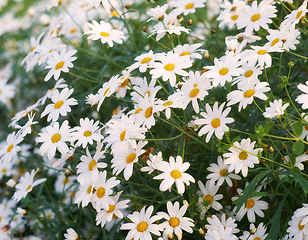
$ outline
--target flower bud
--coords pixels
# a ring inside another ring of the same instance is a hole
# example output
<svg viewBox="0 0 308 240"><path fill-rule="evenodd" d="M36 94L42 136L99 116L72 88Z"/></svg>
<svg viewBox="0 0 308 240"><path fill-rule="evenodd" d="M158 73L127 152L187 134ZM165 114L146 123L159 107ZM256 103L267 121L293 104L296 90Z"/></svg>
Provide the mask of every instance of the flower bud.
<svg viewBox="0 0 308 240"><path fill-rule="evenodd" d="M13 186L14 188L16 184L15 180L11 179L7 181L6 184L8 186L13 188Z"/></svg>

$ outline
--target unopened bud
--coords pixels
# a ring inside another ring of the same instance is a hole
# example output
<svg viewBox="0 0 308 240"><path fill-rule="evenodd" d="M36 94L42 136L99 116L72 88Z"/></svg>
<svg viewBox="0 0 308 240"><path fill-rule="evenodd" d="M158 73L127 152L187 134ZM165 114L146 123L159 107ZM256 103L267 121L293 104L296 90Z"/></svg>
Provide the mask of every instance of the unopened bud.
<svg viewBox="0 0 308 240"><path fill-rule="evenodd" d="M15 188L16 182L12 179L11 179L7 181L6 184L8 186L13 188L14 186Z"/></svg>
<svg viewBox="0 0 308 240"><path fill-rule="evenodd" d="M192 25L192 19L189 19L187 22L188 25Z"/></svg>
<svg viewBox="0 0 308 240"><path fill-rule="evenodd" d="M65 172L65 176L68 177L71 175L71 171L68 169L66 169Z"/></svg>
<svg viewBox="0 0 308 240"><path fill-rule="evenodd" d="M204 54L204 58L209 59L210 57L209 51L207 50L205 50Z"/></svg>
<svg viewBox="0 0 308 240"><path fill-rule="evenodd" d="M274 153L274 149L275 148L271 147L268 149L269 153L272 153L270 154Z"/></svg>
<svg viewBox="0 0 308 240"><path fill-rule="evenodd" d="M257 229L255 228L254 228L250 230L250 234L253 235L256 233Z"/></svg>
<svg viewBox="0 0 308 240"><path fill-rule="evenodd" d="M201 228L199 228L198 231L199 233L202 237L205 236L205 231Z"/></svg>
<svg viewBox="0 0 308 240"><path fill-rule="evenodd" d="M27 210L23 209L19 207L17 209L17 213L21 215L25 215L24 216L28 214Z"/></svg>
<svg viewBox="0 0 308 240"><path fill-rule="evenodd" d="M188 209L190 205L189 204L187 200L183 200L183 204L187 206Z"/></svg>
<svg viewBox="0 0 308 240"><path fill-rule="evenodd" d="M145 26L143 26L143 32L148 32L148 28Z"/></svg>
<svg viewBox="0 0 308 240"><path fill-rule="evenodd" d="M168 234L168 239L170 240L174 239L174 235L171 233L172 234Z"/></svg>

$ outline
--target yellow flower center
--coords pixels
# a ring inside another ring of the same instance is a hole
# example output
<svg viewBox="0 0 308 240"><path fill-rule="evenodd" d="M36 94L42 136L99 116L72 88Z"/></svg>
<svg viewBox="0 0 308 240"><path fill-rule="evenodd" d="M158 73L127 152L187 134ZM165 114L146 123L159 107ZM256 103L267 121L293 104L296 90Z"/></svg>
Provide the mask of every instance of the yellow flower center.
<svg viewBox="0 0 308 240"><path fill-rule="evenodd" d="M87 190L87 194L91 194L92 192L92 186L90 186Z"/></svg>
<svg viewBox="0 0 308 240"><path fill-rule="evenodd" d="M242 160L246 160L248 156L249 155L245 152L241 152L239 155L239 159Z"/></svg>
<svg viewBox="0 0 308 240"><path fill-rule="evenodd" d="M88 137L92 135L92 132L90 131L85 131L84 134L85 137Z"/></svg>
<svg viewBox="0 0 308 240"><path fill-rule="evenodd" d="M115 205L109 205L109 209L108 209L107 213L110 213L114 211L115 209Z"/></svg>
<svg viewBox="0 0 308 240"><path fill-rule="evenodd" d="M103 198L105 195L105 189L102 187L100 187L97 191L96 193L98 198Z"/></svg>
<svg viewBox="0 0 308 240"><path fill-rule="evenodd" d="M95 167L97 163L94 159L89 163L88 167L89 171L93 171L94 167Z"/></svg>
<svg viewBox="0 0 308 240"><path fill-rule="evenodd" d="M70 31L71 34L75 33L77 30L76 28L72 28Z"/></svg>
<svg viewBox="0 0 308 240"><path fill-rule="evenodd" d="M168 106L172 105L172 102L170 101L168 101L164 103L163 106L167 107ZM307 126L308 126L308 125L307 124Z"/></svg>
<svg viewBox="0 0 308 240"><path fill-rule="evenodd" d="M7 148L7 153L8 153L13 149L14 145L12 144L8 146L10 147Z"/></svg>
<svg viewBox="0 0 308 240"><path fill-rule="evenodd" d="M143 221L144 222L140 222L137 226L137 229L139 232L143 232L148 228L148 224L147 223Z"/></svg>
<svg viewBox="0 0 308 240"><path fill-rule="evenodd" d="M116 11L112 10L111 13L112 17L119 17L118 13Z"/></svg>
<svg viewBox="0 0 308 240"><path fill-rule="evenodd" d="M194 88L190 93L189 97L190 95L190 98L193 98L197 96L200 91L198 88Z"/></svg>
<svg viewBox="0 0 308 240"><path fill-rule="evenodd" d="M63 185L67 184L70 180L70 179L66 177L63 181Z"/></svg>
<svg viewBox="0 0 308 240"><path fill-rule="evenodd" d="M172 217L169 221L170 226L175 227L177 227L180 223L179 219L175 217Z"/></svg>
<svg viewBox="0 0 308 240"><path fill-rule="evenodd" d="M181 174L182 175L180 171L176 170L172 170L174 171L171 171L170 176L171 174L171 177L175 178L173 179L177 179L181 178Z"/></svg>
<svg viewBox="0 0 308 240"><path fill-rule="evenodd" d="M304 11L299 11L296 15L296 19L299 19L303 12Z"/></svg>
<svg viewBox="0 0 308 240"><path fill-rule="evenodd" d="M57 143L59 140L60 142L61 136L59 133L57 133L53 135L51 139L52 143Z"/></svg>
<svg viewBox="0 0 308 240"><path fill-rule="evenodd" d="M148 57L146 57L142 59L141 64L144 64L150 62L152 58Z"/></svg>
<svg viewBox="0 0 308 240"><path fill-rule="evenodd" d="M257 237L252 240L262 240L258 237Z"/></svg>
<svg viewBox="0 0 308 240"><path fill-rule="evenodd" d="M120 135L120 140L123 141L124 141L126 133L126 130L124 130Z"/></svg>
<svg viewBox="0 0 308 240"><path fill-rule="evenodd" d="M145 117L148 118L151 116L152 116L152 112L153 108L151 107L150 107L146 109L145 112Z"/></svg>
<svg viewBox="0 0 308 240"><path fill-rule="evenodd" d="M251 209L254 205L255 204L253 199L248 199L246 205L246 207L247 209Z"/></svg>
<svg viewBox="0 0 308 240"><path fill-rule="evenodd" d="M307 125L303 128L306 128L304 129L308 131L308 125Z"/></svg>
<svg viewBox="0 0 308 240"><path fill-rule="evenodd" d="M26 190L27 191L31 189L32 187L32 185L29 185Z"/></svg>
<svg viewBox="0 0 308 240"><path fill-rule="evenodd" d="M274 39L271 43L271 47L272 47L279 42L279 40L281 39L278 38Z"/></svg>
<svg viewBox="0 0 308 240"><path fill-rule="evenodd" d="M260 50L256 53L260 55L264 55L268 52L267 51L263 49L264 50Z"/></svg>
<svg viewBox="0 0 308 240"><path fill-rule="evenodd" d="M183 52L179 55L182 56L190 55L190 52L186 51Z"/></svg>
<svg viewBox="0 0 308 240"><path fill-rule="evenodd" d="M175 65L171 63L167 64L166 64L164 68L164 69L168 71L172 71L175 67Z"/></svg>
<svg viewBox="0 0 308 240"><path fill-rule="evenodd" d="M103 37L109 37L109 33L105 32L100 32L100 35Z"/></svg>
<svg viewBox="0 0 308 240"><path fill-rule="evenodd" d="M6 175L7 171L6 169L2 169L1 171L4 175L5 173Z"/></svg>
<svg viewBox="0 0 308 240"><path fill-rule="evenodd" d="M236 21L237 20L239 16L237 15L233 15L232 17L231 15L231 20Z"/></svg>
<svg viewBox="0 0 308 240"><path fill-rule="evenodd" d="M251 21L254 22L259 20L261 16L259 15L261 14L255 14L251 17Z"/></svg>
<svg viewBox="0 0 308 240"><path fill-rule="evenodd" d="M138 108L135 112L135 114L137 114L141 112L142 110L142 108Z"/></svg>
<svg viewBox="0 0 308 240"><path fill-rule="evenodd" d="M58 62L55 67L56 70L58 70L62 68L64 64L64 61L60 61L62 62Z"/></svg>
<svg viewBox="0 0 308 240"><path fill-rule="evenodd" d="M132 153L128 155L126 161L127 165L128 164L132 162L136 159L136 154L134 153Z"/></svg>
<svg viewBox="0 0 308 240"><path fill-rule="evenodd" d="M219 171L221 172L219 173L221 177L226 177L228 174L228 170L227 169L223 169Z"/></svg>
<svg viewBox="0 0 308 240"><path fill-rule="evenodd" d="M33 52L35 50L36 46L34 46L33 48L32 46L31 52Z"/></svg>
<svg viewBox="0 0 308 240"><path fill-rule="evenodd" d="M224 75L228 74L229 71L228 68L223 68L219 70L219 74L224 76Z"/></svg>
<svg viewBox="0 0 308 240"><path fill-rule="evenodd" d="M298 228L301 232L304 228L306 226L301 224L302 220L298 223Z"/></svg>
<svg viewBox="0 0 308 240"><path fill-rule="evenodd" d="M216 118L212 120L211 123L212 127L214 128L218 128L220 125L220 119L218 118Z"/></svg>
<svg viewBox="0 0 308 240"><path fill-rule="evenodd" d="M253 72L252 70L248 70L244 75L247 79L248 78L252 76Z"/></svg>
<svg viewBox="0 0 308 240"><path fill-rule="evenodd" d="M211 205L213 203L214 199L212 195L209 194L204 197L204 201L207 201L205 202L209 201L208 205Z"/></svg>
<svg viewBox="0 0 308 240"><path fill-rule="evenodd" d="M55 103L54 108L57 109L61 108L61 106L65 103L63 101L59 101Z"/></svg>
<svg viewBox="0 0 308 240"><path fill-rule="evenodd" d="M192 9L194 7L194 3L189 3L184 7L187 9Z"/></svg>
<svg viewBox="0 0 308 240"><path fill-rule="evenodd" d="M106 95L110 89L111 88L106 88L108 89L104 92L104 96L106 96Z"/></svg>
<svg viewBox="0 0 308 240"><path fill-rule="evenodd" d="M247 98L249 98L255 94L255 90L251 89L247 90L244 94L244 97Z"/></svg>

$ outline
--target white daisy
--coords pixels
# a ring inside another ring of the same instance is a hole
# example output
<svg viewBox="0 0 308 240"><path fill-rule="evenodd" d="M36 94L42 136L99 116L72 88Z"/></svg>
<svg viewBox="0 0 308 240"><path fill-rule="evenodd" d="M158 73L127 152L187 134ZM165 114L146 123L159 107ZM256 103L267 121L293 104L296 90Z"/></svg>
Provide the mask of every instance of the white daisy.
<svg viewBox="0 0 308 240"><path fill-rule="evenodd" d="M0 160L3 162L8 162L15 161L17 158L17 154L21 149L21 147L17 145L20 143L24 140L23 136L15 132L8 134L5 144L1 147L0 154Z"/></svg>
<svg viewBox="0 0 308 240"><path fill-rule="evenodd" d="M221 220L215 215L210 216L212 217L207 217L207 219L208 225L204 225L207 230L215 231L219 231L219 227L222 225L225 228L230 228L232 229L232 233L235 234L239 232L240 231L237 227L237 224L235 223L235 219L229 216L229 218L226 214L222 214L221 216Z"/></svg>
<svg viewBox="0 0 308 240"><path fill-rule="evenodd" d="M308 81L306 81L305 85L301 83L297 85L297 88L303 92L303 94L299 95L298 97L297 95L296 101L300 104L302 104L302 108L305 109L307 109L308 107Z"/></svg>
<svg viewBox="0 0 308 240"><path fill-rule="evenodd" d="M250 224L250 231L244 231L242 236L239 238L242 240L265 240L268 234L266 232L266 227L265 227L263 222L262 222L258 225L257 229L254 224ZM251 231L254 231L254 234L251 234Z"/></svg>
<svg viewBox="0 0 308 240"><path fill-rule="evenodd" d="M155 170L157 170L157 165L159 165L163 160L162 156L162 152L161 151L156 154L158 155L155 155L149 154L149 160L147 160L147 165L149 166L142 167L140 170L143 172L148 172L148 174L150 174Z"/></svg>
<svg viewBox="0 0 308 240"><path fill-rule="evenodd" d="M266 108L264 113L263 114L265 118L277 118L281 117L284 113L284 112L289 105L289 103L282 105L282 100L280 99L278 100L274 100L274 102L270 102L270 106Z"/></svg>

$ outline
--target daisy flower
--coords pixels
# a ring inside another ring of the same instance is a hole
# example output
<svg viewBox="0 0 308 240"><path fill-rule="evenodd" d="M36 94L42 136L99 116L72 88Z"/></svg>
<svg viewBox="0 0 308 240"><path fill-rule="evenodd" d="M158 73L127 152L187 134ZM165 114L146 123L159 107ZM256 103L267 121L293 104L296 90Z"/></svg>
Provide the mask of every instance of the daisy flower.
<svg viewBox="0 0 308 240"><path fill-rule="evenodd" d="M190 68L192 65L192 61L191 61L189 56L187 55L183 56L179 56L179 55L170 51L166 54L162 53L157 56L156 60L161 61L159 62L154 62L151 66L151 68L153 68L150 72L153 78L157 78L162 77L163 82L164 81L168 81L169 80L171 86L174 87L176 83L176 75L184 76L188 76L188 73L184 70L182 69Z"/></svg>
<svg viewBox="0 0 308 240"><path fill-rule="evenodd" d="M88 144L92 145L94 140L98 142L102 139L103 136L101 135L99 125L99 121L94 122L94 120L92 119L87 118L83 119L81 117L80 122L80 127L78 126L74 127L71 140L73 142L77 141L75 145L77 147L81 145L82 145L82 148L85 148Z"/></svg>
<svg viewBox="0 0 308 240"><path fill-rule="evenodd" d="M175 91L173 94L169 95L168 99L164 101L158 101L158 106L159 111L165 111L166 118L169 119L171 116L171 108L180 108L184 109L184 103L182 99L181 93L178 89L178 91Z"/></svg>
<svg viewBox="0 0 308 240"><path fill-rule="evenodd" d="M156 56L151 49L148 53L145 53L138 56L135 59L136 62L135 63L128 67L128 72L134 71L133 70L138 68L138 70L142 73L146 72L150 65L154 63L155 57Z"/></svg>
<svg viewBox="0 0 308 240"><path fill-rule="evenodd" d="M88 31L83 34L91 34L88 38L88 39L93 40L99 40L99 38L102 44L108 43L109 47L113 47L113 42L120 44L126 39L123 32L119 30L115 30L110 24L104 21L100 21L100 23L94 20L92 20L92 25L91 23L87 23L87 25L92 29Z"/></svg>
<svg viewBox="0 0 308 240"><path fill-rule="evenodd" d="M261 150L263 149L259 148L254 149L255 141L251 142L250 138L246 138L248 139L243 139L242 138L241 143L237 142L236 141L230 149L229 148L230 153L226 153L222 156L225 158L224 164L230 164L229 171L231 171L235 170L235 173L239 173L241 171L243 176L246 177L248 173L248 168L253 168L254 164L258 164L259 163L259 159L258 155L259 151L263 151Z"/></svg>
<svg viewBox="0 0 308 240"><path fill-rule="evenodd" d="M221 216L221 220L215 215L210 216L212 217L207 217L207 219L208 225L204 225L207 230L215 231L219 231L220 226L222 226L225 228L230 228L232 229L232 233L235 234L239 232L240 231L237 227L237 224L235 223L235 219L229 216L229 218L226 214L222 214Z"/></svg>
<svg viewBox="0 0 308 240"><path fill-rule="evenodd" d="M0 153L0 160L3 162L8 162L15 161L17 158L17 154L21 149L21 147L17 145L19 144L24 140L23 136L15 132L12 132L14 133L10 133L7 137L6 142L1 148Z"/></svg>
<svg viewBox="0 0 308 240"><path fill-rule="evenodd" d="M133 89L136 91L132 91L130 95L132 96L131 99L133 101L137 103L143 98L147 95L148 97L155 98L155 97L157 93L161 88L161 86L155 86L156 82L156 79L152 78L150 82L151 83L148 83L146 78L141 78L140 81L139 81L133 85Z"/></svg>
<svg viewBox="0 0 308 240"><path fill-rule="evenodd" d="M261 73L262 75L262 68L257 64L252 64L251 60L250 62L243 61L245 62L242 62L242 68L244 71L241 75L235 78L234 79L232 83L233 84L243 81L246 81L252 79L258 79L258 77Z"/></svg>
<svg viewBox="0 0 308 240"><path fill-rule="evenodd" d="M202 8L206 5L203 4L207 1L205 0L188 0L190 1L184 0L175 0L177 1L173 1L170 5L176 9L172 10L178 15L182 14L185 16L189 14L190 13L194 13L196 10L196 8Z"/></svg>
<svg viewBox="0 0 308 240"><path fill-rule="evenodd" d="M187 105L191 102L194 110L197 113L199 113L199 108L198 99L202 101L208 94L208 90L212 88L212 87L209 80L205 78L205 74L200 75L200 73L191 71L190 70L188 78L183 84L179 92L181 96L181 100L183 101L183 109L186 109Z"/></svg>
<svg viewBox="0 0 308 240"><path fill-rule="evenodd" d="M274 102L270 102L270 106L266 108L264 113L263 114L265 118L277 118L281 117L284 113L284 112L289 105L289 103L282 105L282 100L280 99L278 100L274 100Z"/></svg>
<svg viewBox="0 0 308 240"><path fill-rule="evenodd" d="M164 172L154 177L153 179L163 179L159 187L160 191L165 191L169 189L170 192L171 191L171 187L175 182L178 192L178 193L182 195L185 191L185 187L184 182L188 187L190 184L190 182L195 182L194 178L189 174L184 172L189 168L190 164L190 163L187 162L183 163L183 160L181 156L177 156L175 161L174 156L170 156L169 161L169 163L165 161L161 161L157 166L158 170Z"/></svg>
<svg viewBox="0 0 308 240"><path fill-rule="evenodd" d="M239 67L241 66L240 56L236 55L235 56L233 52L228 52L227 55L220 59L215 58L214 61L214 66L207 66L203 68L207 69L209 70L205 73L204 73L206 77L212 79L212 83L214 87L218 86L219 85L224 86L226 81L231 82L232 81L232 77L236 77L240 75L243 71L243 69Z"/></svg>
<svg viewBox="0 0 308 240"><path fill-rule="evenodd" d="M232 229L228 227L226 228L225 228L221 225L218 230L214 231L212 230L208 230L205 236L205 239L208 240L227 240L238 240L238 237L232 233Z"/></svg>
<svg viewBox="0 0 308 240"><path fill-rule="evenodd" d="M162 152L161 151L156 154L158 155L155 155L149 154L149 160L147 160L147 165L149 166L142 167L140 170L143 172L148 172L148 174L150 174L155 170L157 170L157 165L159 165L163 160L162 156Z"/></svg>
<svg viewBox="0 0 308 240"><path fill-rule="evenodd" d="M216 182L217 180L217 185L220 186L226 181L229 186L232 187L233 185L231 178L232 179L240 180L241 178L241 177L235 174L229 172L229 165L224 164L221 156L220 156L217 158L218 164L212 163L210 165L207 169L207 170L212 173L208 174L206 178L210 180Z"/></svg>
<svg viewBox="0 0 308 240"><path fill-rule="evenodd" d="M161 222L161 226L164 230L163 234L163 238L164 240L168 240L168 237L174 233L177 237L180 240L182 239L182 229L188 233L192 233L193 231L194 230L190 227L194 227L194 220L190 218L184 216L187 210L187 205L184 204L180 209L180 207L179 202L175 202L173 206L172 202L168 201L167 204L167 208L168 214L164 212L160 212L156 214L162 217L162 218L168 220L162 223Z"/></svg>
<svg viewBox="0 0 308 240"><path fill-rule="evenodd" d="M201 136L207 133L206 142L210 142L209 141L214 132L216 134L215 135L218 139L222 139L224 132L228 131L228 127L225 125L234 122L234 119L232 118L227 117L228 113L232 110L231 109L230 107L226 109L223 112L223 108L225 104L225 103L221 104L218 108L218 102L215 102L213 106L213 111L208 103L207 105L206 103L206 109L207 113L203 112L199 114L204 118L202 119L198 119L194 121L195 124L200 125L205 125L200 130L197 136Z"/></svg>
<svg viewBox="0 0 308 240"><path fill-rule="evenodd" d="M71 110L70 106L74 105L78 105L77 100L73 98L69 98L73 92L74 90L75 89L64 88L61 92L61 93L57 90L54 91L51 97L52 104L48 104L43 112L42 111L41 118L42 118L48 114L47 121L57 121L59 117L59 115L64 116L66 116L68 112L72 111Z"/></svg>
<svg viewBox="0 0 308 240"><path fill-rule="evenodd" d="M239 238L242 240L254 240L256 239L265 240L268 234L266 232L266 227L265 227L263 222L262 222L258 225L257 229L254 224L250 224L250 231L244 231L242 236ZM254 234L251 234L251 231L255 231Z"/></svg>
<svg viewBox="0 0 308 240"><path fill-rule="evenodd" d="M79 239L79 235L77 234L73 228L70 228L66 230L68 231L64 234L65 240L75 240Z"/></svg>
<svg viewBox="0 0 308 240"><path fill-rule="evenodd" d="M28 193L32 191L33 187L34 187L46 181L47 179L45 178L39 179L35 181L34 182L34 177L37 172L37 171L33 169L31 172L32 173L26 172L24 176L22 176L18 184L15 186L16 190L12 198L13 199L19 202L21 199L26 197Z"/></svg>
<svg viewBox="0 0 308 240"><path fill-rule="evenodd" d="M295 25L298 24L301 19L305 18L307 11L308 13L307 5L308 1L306 0L304 0L303 4L296 10L293 10L290 14L285 17L285 19L282 24L285 25L289 26L289 28L295 28Z"/></svg>
<svg viewBox="0 0 308 240"><path fill-rule="evenodd" d="M62 49L60 53L56 52L57 51L52 52L51 57L47 62L47 67L46 65L45 69L50 69L48 73L44 79L44 81L48 81L53 75L55 80L58 80L62 71L65 72L69 72L69 68L72 68L73 66L72 62L76 60L78 58L72 56L77 52L76 50L72 50L66 51L66 49Z"/></svg>
<svg viewBox="0 0 308 240"><path fill-rule="evenodd" d="M33 121L35 114L36 113L30 112L32 113L28 113L28 121L25 125L21 126L19 125L15 125L15 128L19 130L17 134L19 134L23 137L27 136L26 135L31 133L32 131L32 125L39 123L37 121Z"/></svg>
<svg viewBox="0 0 308 240"><path fill-rule="evenodd" d="M296 101L300 104L302 104L302 108L305 109L307 109L308 107L308 81L306 81L305 85L301 83L297 85L297 88L303 92L303 94L299 95L298 97L297 95Z"/></svg>
<svg viewBox="0 0 308 240"><path fill-rule="evenodd" d="M91 200L94 193L94 185L97 180L97 178L93 177L93 175L89 176L91 177L82 177L78 176L77 180L79 183L80 184L78 190L75 195L74 202L75 203L76 203L79 205L81 202L82 207L86 207L89 203ZM99 175L95 176L98 177L98 176Z"/></svg>
<svg viewBox="0 0 308 240"><path fill-rule="evenodd" d="M189 55L191 58L192 59L202 59L202 55L198 52L203 52L205 51L201 49L197 49L203 45L200 43L196 43L196 44L189 45L191 44L178 45L173 49L175 53L176 53L181 56Z"/></svg>
<svg viewBox="0 0 308 240"><path fill-rule="evenodd" d="M263 93L270 91L271 90L268 83L266 82L261 82L256 78L254 79L250 79L246 81L242 81L237 84L237 86L238 90L235 90L231 92L227 95L227 102L228 100L227 106L230 106L239 103L238 110L239 112L247 107L247 105L252 103L254 99L254 97L256 97L262 100L267 100L267 96Z"/></svg>
<svg viewBox="0 0 308 240"><path fill-rule="evenodd" d="M199 196L198 201L198 205L201 210L200 217L202 219L203 219L206 212L211 208L214 208L218 212L221 208L222 210L222 205L217 201L223 199L223 195L221 194L217 194L219 187L218 185L215 185L215 183L211 181L207 181L205 187L204 185L199 179L198 184L200 191L197 192Z"/></svg>
<svg viewBox="0 0 308 240"><path fill-rule="evenodd" d="M8 105L10 101L15 95L16 90L16 86L12 84L8 84L6 80L0 80L0 102L1 102L6 105Z"/></svg>
<svg viewBox="0 0 308 240"><path fill-rule="evenodd" d="M127 218L131 220L133 222L131 223L127 223L123 224L120 228L122 230L129 230L129 231L125 239L125 240L129 240L133 238L135 240L152 240L152 238L151 233L157 236L160 236L160 231L162 230L161 226L156 224L155 222L163 217L156 215L151 217L154 207L150 205L146 210L146 206L144 206L141 210L140 212L135 211L134 213L127 216Z"/></svg>
<svg viewBox="0 0 308 240"><path fill-rule="evenodd" d="M71 130L68 124L68 120L65 120L60 127L59 122L56 122L51 125L50 125L43 129L41 133L39 133L39 137L36 140L37 143L43 143L40 148L39 151L41 155L43 155L47 154L48 159L51 160L54 156L56 152L56 150L58 150L63 154L64 154L70 151L66 143L67 142L71 140Z"/></svg>
<svg viewBox="0 0 308 240"><path fill-rule="evenodd" d="M245 5L245 2L241 0L234 0L231 4L229 1L225 1L221 3L220 7L223 9L220 13L217 19L217 20L221 21L219 25L220 28L222 28L226 26L230 29L231 29L237 24L239 17L242 13Z"/></svg>
<svg viewBox="0 0 308 240"><path fill-rule="evenodd" d="M302 216L300 217L295 215L296 211L295 212L290 221L288 222L289 226L287 230L287 233L289 233L289 238L294 237L291 239L304 239L306 240L308 237L308 226L307 224L303 224L304 216Z"/></svg>
<svg viewBox="0 0 308 240"><path fill-rule="evenodd" d="M255 65L256 63L263 68L264 67L266 68L271 67L272 63L272 58L270 54L268 53L272 52L276 52L276 50L272 48L268 45L263 45L265 46L251 46L252 49L246 50L242 53L243 62L244 61L246 61L250 63L248 64Z"/></svg>
<svg viewBox="0 0 308 240"><path fill-rule="evenodd" d="M168 9L168 4L163 4L165 5L159 6L159 5L154 8L152 8L148 11L147 12L148 15L152 17L146 21L149 21L154 20L158 21L162 21L164 18L166 14L166 10Z"/></svg>
<svg viewBox="0 0 308 240"><path fill-rule="evenodd" d="M110 205L109 206L108 210L102 209L97 213L96 218L96 225L98 225L100 224L102 228L104 227L106 223L110 222L114 219L120 218L121 219L123 218L123 214L121 211L121 209L125 209L128 207L128 203L131 201L127 200L119 201L120 194L123 192L118 192L116 195L111 197L114 202L114 204Z"/></svg>

